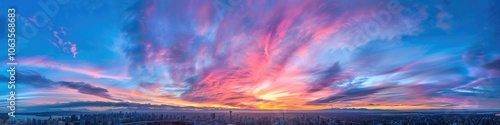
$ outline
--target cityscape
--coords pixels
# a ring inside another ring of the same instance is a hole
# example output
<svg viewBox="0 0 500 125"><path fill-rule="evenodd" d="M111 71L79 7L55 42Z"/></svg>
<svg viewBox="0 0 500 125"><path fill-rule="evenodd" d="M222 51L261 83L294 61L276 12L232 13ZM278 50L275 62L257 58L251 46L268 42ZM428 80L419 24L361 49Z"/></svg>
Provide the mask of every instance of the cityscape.
<svg viewBox="0 0 500 125"><path fill-rule="evenodd" d="M318 112L305 111L301 112L297 111L273 111L267 112L231 111L226 112L218 111L214 114L207 111L203 112L176 112L168 113L122 112L100 113L90 113L54 116L47 116L44 118L32 118L9 120L3 123L6 125L500 125L500 113L496 112L480 111L446 111L410 112L372 111L364 111L344 112L336 113L328 111ZM37 115L44 115L44 112Z"/></svg>

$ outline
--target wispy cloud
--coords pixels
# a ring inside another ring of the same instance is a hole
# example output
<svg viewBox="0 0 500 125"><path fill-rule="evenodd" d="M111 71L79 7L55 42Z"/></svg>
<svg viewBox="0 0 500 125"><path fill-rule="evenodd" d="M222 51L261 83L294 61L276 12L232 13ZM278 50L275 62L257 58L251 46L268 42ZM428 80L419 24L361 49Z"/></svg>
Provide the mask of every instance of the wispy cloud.
<svg viewBox="0 0 500 125"><path fill-rule="evenodd" d="M26 83L33 86L37 88L60 88L62 87L76 90L80 93L85 94L92 95L116 101L120 101L122 100L118 99L112 97L107 89L83 82L63 81L53 81L46 78L39 74L39 73L31 71L25 71L21 72L17 71L16 77L20 83ZM0 76L0 79L5 80L9 78L5 76Z"/></svg>

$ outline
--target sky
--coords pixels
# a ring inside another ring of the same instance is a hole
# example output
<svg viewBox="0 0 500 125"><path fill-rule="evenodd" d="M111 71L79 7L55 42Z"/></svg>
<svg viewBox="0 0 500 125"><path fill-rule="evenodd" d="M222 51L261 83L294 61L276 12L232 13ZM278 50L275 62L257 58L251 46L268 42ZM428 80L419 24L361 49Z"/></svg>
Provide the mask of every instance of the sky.
<svg viewBox="0 0 500 125"><path fill-rule="evenodd" d="M334 108L356 108L402 110L451 109L499 109L500 99L500 2L493 0L474 1L470 0L372 0L278 0L274 1L260 0L150 0L146 1L132 0L89 1L79 0L42 0L31 2L8 1L0 3L1 9L16 7L17 46L16 103L19 112L50 111L102 111L118 109L163 109L195 110L218 109L275 110L316 110ZM8 98L9 88L1 86L0 98ZM0 77L1 81L7 81L8 72L1 72ZM7 62L7 51L0 55L2 63ZM1 45L0 49L7 50L8 45ZM0 101L0 105L8 105L8 101ZM9 68L5 65L1 65L2 71ZM6 25L7 20L1 20L0 24ZM6 27L0 33L7 33ZM0 108L3 113L8 108ZM6 15L2 13L1 18L5 19ZM0 36L3 41L7 36Z"/></svg>

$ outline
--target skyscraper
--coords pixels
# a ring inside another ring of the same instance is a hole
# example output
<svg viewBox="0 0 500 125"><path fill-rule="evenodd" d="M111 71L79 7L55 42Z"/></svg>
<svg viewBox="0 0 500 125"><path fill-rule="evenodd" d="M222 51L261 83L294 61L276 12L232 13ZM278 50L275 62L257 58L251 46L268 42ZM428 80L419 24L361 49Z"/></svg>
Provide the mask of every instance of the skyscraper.
<svg viewBox="0 0 500 125"><path fill-rule="evenodd" d="M232 122L233 121L232 118L232 110L230 110L229 113L230 113L229 118L230 116L229 123L228 125L233 125Z"/></svg>

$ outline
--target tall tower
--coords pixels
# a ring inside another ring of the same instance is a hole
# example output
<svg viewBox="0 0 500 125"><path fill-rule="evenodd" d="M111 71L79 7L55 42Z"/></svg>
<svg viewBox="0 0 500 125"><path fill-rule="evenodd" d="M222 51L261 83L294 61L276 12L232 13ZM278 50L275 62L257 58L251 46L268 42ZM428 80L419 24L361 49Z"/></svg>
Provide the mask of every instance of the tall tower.
<svg viewBox="0 0 500 125"><path fill-rule="evenodd" d="M283 122L287 122L286 121L285 113L283 111L282 114Z"/></svg>
<svg viewBox="0 0 500 125"><path fill-rule="evenodd" d="M230 119L229 123L232 124L232 110L229 111L230 115Z"/></svg>

